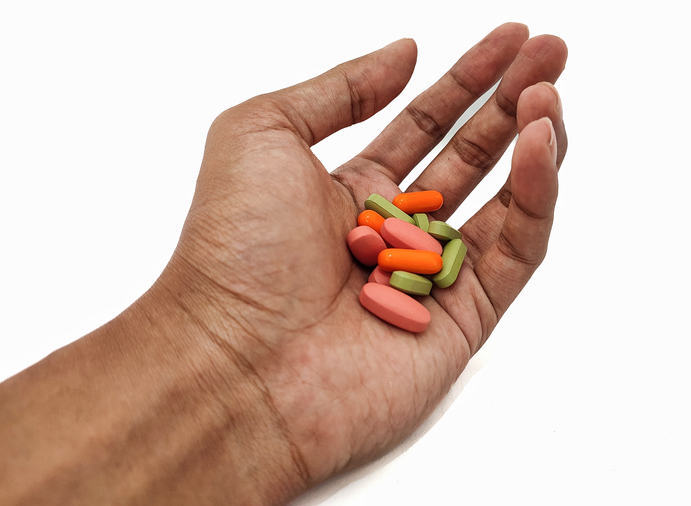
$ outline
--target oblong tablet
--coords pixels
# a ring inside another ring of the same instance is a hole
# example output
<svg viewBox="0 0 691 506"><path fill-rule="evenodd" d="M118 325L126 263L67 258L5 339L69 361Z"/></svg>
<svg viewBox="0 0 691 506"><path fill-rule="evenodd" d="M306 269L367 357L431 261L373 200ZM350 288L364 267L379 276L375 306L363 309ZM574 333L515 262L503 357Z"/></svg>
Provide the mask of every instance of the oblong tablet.
<svg viewBox="0 0 691 506"><path fill-rule="evenodd" d="M428 327L430 320L430 313L422 304L408 295L389 286L376 283L367 283L362 288L359 298L363 307L381 319L404 330L415 332L422 332Z"/></svg>
<svg viewBox="0 0 691 506"><path fill-rule="evenodd" d="M385 271L378 266L371 272L367 282L372 282L387 285L389 285L392 274L393 273Z"/></svg>
<svg viewBox="0 0 691 506"><path fill-rule="evenodd" d="M365 208L376 212L385 218L395 217L407 222L414 224L412 217L411 217L380 195L376 194L372 194L365 200Z"/></svg>
<svg viewBox="0 0 691 506"><path fill-rule="evenodd" d="M450 226L446 223L441 221L433 221L429 223L428 233L440 241L448 241L454 239L462 239L462 234L457 230Z"/></svg>
<svg viewBox="0 0 691 506"><path fill-rule="evenodd" d="M441 255L443 250L439 241L415 225L396 218L387 218L381 228L380 233L383 239L390 245L395 248L400 248L431 251Z"/></svg>
<svg viewBox="0 0 691 506"><path fill-rule="evenodd" d="M357 219L358 225L363 226L368 226L373 229L378 233L380 233L380 229L386 219L380 215L375 211L367 209L360 214Z"/></svg>
<svg viewBox="0 0 691 506"><path fill-rule="evenodd" d="M413 273L402 271L394 271L391 275L389 285L405 293L412 295L421 295L419 296L429 295L433 284L428 278Z"/></svg>
<svg viewBox="0 0 691 506"><path fill-rule="evenodd" d="M462 264L468 249L461 239L451 239L444 247L442 255L443 263L443 267L437 274L432 277L432 281L440 288L447 288L456 281Z"/></svg>
<svg viewBox="0 0 691 506"><path fill-rule="evenodd" d="M430 222L428 216L424 213L416 213L412 216L416 226L426 232L428 232Z"/></svg>
<svg viewBox="0 0 691 506"><path fill-rule="evenodd" d="M443 263L442 257L436 253L428 251L406 249L392 248L388 248L379 253L377 261L378 265L384 270L390 272L399 270L421 274L434 274L438 272L442 269Z"/></svg>
<svg viewBox="0 0 691 506"><path fill-rule="evenodd" d="M350 231L347 237L347 242L350 249L356 259L365 265L370 266L376 265L378 260L378 254L386 248L386 244L379 234L368 226L358 226Z"/></svg>
<svg viewBox="0 0 691 506"><path fill-rule="evenodd" d="M443 204L443 198L440 192L432 190L404 193L400 194L393 199L392 203L400 209L409 214L432 212L441 208Z"/></svg>

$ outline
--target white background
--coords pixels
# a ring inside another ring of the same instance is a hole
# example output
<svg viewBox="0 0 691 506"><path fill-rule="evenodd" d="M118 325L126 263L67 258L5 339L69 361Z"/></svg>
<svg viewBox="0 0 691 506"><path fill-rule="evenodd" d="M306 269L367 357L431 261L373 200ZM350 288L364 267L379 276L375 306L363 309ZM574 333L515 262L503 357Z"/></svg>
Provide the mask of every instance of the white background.
<svg viewBox="0 0 691 506"><path fill-rule="evenodd" d="M402 37L414 37L419 47L418 67L406 91L390 107L368 122L339 133L314 149L330 169L359 152L407 102L434 82L464 52L497 25L509 20L527 23L533 34L554 33L569 44L569 63L557 85L562 95L571 147L560 174L560 198L548 258L431 419L403 445L367 467L325 483L294 503L299 505L336 504L690 504L691 448L689 290L689 49L684 2L665 0L645 3L584 0L566 3L536 0L480 2L459 1L241 2L67 2L3 2L0 12L0 379L6 378L119 314L153 283L173 251L192 196L208 126L219 112L252 96L299 82ZM505 159L451 221L459 225L496 191L509 172Z"/></svg>

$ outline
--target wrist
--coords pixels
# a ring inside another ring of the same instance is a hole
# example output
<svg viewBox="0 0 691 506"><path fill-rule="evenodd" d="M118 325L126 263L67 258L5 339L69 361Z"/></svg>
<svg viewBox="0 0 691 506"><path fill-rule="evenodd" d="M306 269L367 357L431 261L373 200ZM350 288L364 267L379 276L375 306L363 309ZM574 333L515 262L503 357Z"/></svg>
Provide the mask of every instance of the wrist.
<svg viewBox="0 0 691 506"><path fill-rule="evenodd" d="M224 501L233 504L272 504L284 502L304 491L308 486L305 469L297 449L291 443L284 423L275 408L270 392L255 368L256 353L248 345L251 341L232 315L240 310L238 301L229 300L224 292L198 275L179 268L172 276L167 271L152 289L119 318L111 332L117 336L128 336L142 351L141 367L147 370L158 369L158 378L151 378L158 391L142 384L145 394L144 405L152 407L150 433L152 447L175 447L175 452L163 451L156 467L161 469L155 481L167 483L146 499L146 503L179 504L201 503L200 498L208 495L209 503Z"/></svg>
<svg viewBox="0 0 691 506"><path fill-rule="evenodd" d="M178 288L175 283L164 277L144 296L114 320L80 340L54 354L0 386L0 399L4 408L0 416L0 447L6 449L0 457L0 498L13 502L97 503L196 504L223 502L234 504L262 504L283 502L305 490L307 482L267 390L233 343L244 340L226 321L197 312L208 310L199 295ZM225 329L225 335L213 329Z"/></svg>

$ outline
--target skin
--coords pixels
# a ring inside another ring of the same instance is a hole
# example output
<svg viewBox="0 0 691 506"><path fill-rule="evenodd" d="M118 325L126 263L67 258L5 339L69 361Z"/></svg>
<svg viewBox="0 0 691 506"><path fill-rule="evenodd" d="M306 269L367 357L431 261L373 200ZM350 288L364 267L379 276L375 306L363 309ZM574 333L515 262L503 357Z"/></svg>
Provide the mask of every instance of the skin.
<svg viewBox="0 0 691 506"><path fill-rule="evenodd" d="M371 117L402 91L415 66L416 45L404 39L299 85L247 101L222 113L210 128L193 203L171 262L151 289L116 319L0 385L0 504L281 504L328 478L378 457L411 433L441 400L545 256L557 195L557 173L567 146L560 99L553 85L565 66L567 51L563 42L554 36L529 37L526 26L511 23L497 28L467 53L436 84L416 98L364 151L329 175L309 147L338 130ZM375 192L390 200L401 191L397 185L445 135L466 109L501 77L497 92L453 138L408 190L437 189L445 196L444 206L431 217L445 221L485 176L519 133L508 182L461 230L469 251L457 283L424 299L432 320L425 332L414 335L382 322L361 307L357 296L369 273L354 261L344 241L368 195Z"/></svg>

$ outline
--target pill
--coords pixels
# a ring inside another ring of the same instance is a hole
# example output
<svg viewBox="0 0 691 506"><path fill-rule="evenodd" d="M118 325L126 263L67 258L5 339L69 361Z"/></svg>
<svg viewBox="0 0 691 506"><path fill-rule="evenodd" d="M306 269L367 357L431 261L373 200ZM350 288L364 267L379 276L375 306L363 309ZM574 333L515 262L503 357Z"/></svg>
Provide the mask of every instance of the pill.
<svg viewBox="0 0 691 506"><path fill-rule="evenodd" d="M445 242L454 239L462 239L462 234L457 230L450 226L446 223L441 221L431 221L427 232L432 236L441 241Z"/></svg>
<svg viewBox="0 0 691 506"><path fill-rule="evenodd" d="M442 254L443 266L441 270L431 278L439 288L446 288L453 284L457 278L462 264L468 249L461 239L451 239L445 246Z"/></svg>
<svg viewBox="0 0 691 506"><path fill-rule="evenodd" d="M375 211L384 218L395 217L407 222L414 224L412 217L411 217L380 195L376 194L371 194L365 202L366 209Z"/></svg>
<svg viewBox="0 0 691 506"><path fill-rule="evenodd" d="M431 280L421 275L403 271L394 271L391 275L389 285L410 295L419 295L423 296L429 294L433 284Z"/></svg>
<svg viewBox="0 0 691 506"><path fill-rule="evenodd" d="M388 248L378 254L377 264L384 270L390 272L401 270L421 274L434 274L438 272L442 269L443 263L442 257L436 253L428 251L406 249L392 248Z"/></svg>
<svg viewBox="0 0 691 506"><path fill-rule="evenodd" d="M400 194L393 199L392 203L397 207L408 214L432 212L441 208L443 204L443 197L440 192L432 190L423 191L404 193Z"/></svg>
<svg viewBox="0 0 691 506"><path fill-rule="evenodd" d="M380 235L371 228L367 226L358 226L350 231L347 237L347 242L351 251L358 261L368 266L372 266L377 264L378 254L387 247Z"/></svg>
<svg viewBox="0 0 691 506"><path fill-rule="evenodd" d="M399 248L432 251L440 255L442 254L442 245L433 237L413 224L405 222L396 218L387 218L381 228L380 233L385 242L395 248Z"/></svg>
<svg viewBox="0 0 691 506"><path fill-rule="evenodd" d="M415 332L423 332L430 323L430 313L422 304L410 296L390 286L376 283L366 283L360 293L359 299L363 307L381 319L404 330Z"/></svg>
<svg viewBox="0 0 691 506"><path fill-rule="evenodd" d="M429 224L430 224L428 216L424 213L415 213L412 217L417 227L426 232L428 232Z"/></svg>
<svg viewBox="0 0 691 506"><path fill-rule="evenodd" d="M368 278L368 282L372 282L386 285L390 285L390 279L393 273L382 270L378 265L372 272Z"/></svg>
<svg viewBox="0 0 691 506"><path fill-rule="evenodd" d="M364 210L358 217L357 221L358 225L363 226L368 226L373 229L378 233L380 233L380 229L386 219L380 215L376 212L372 210Z"/></svg>

